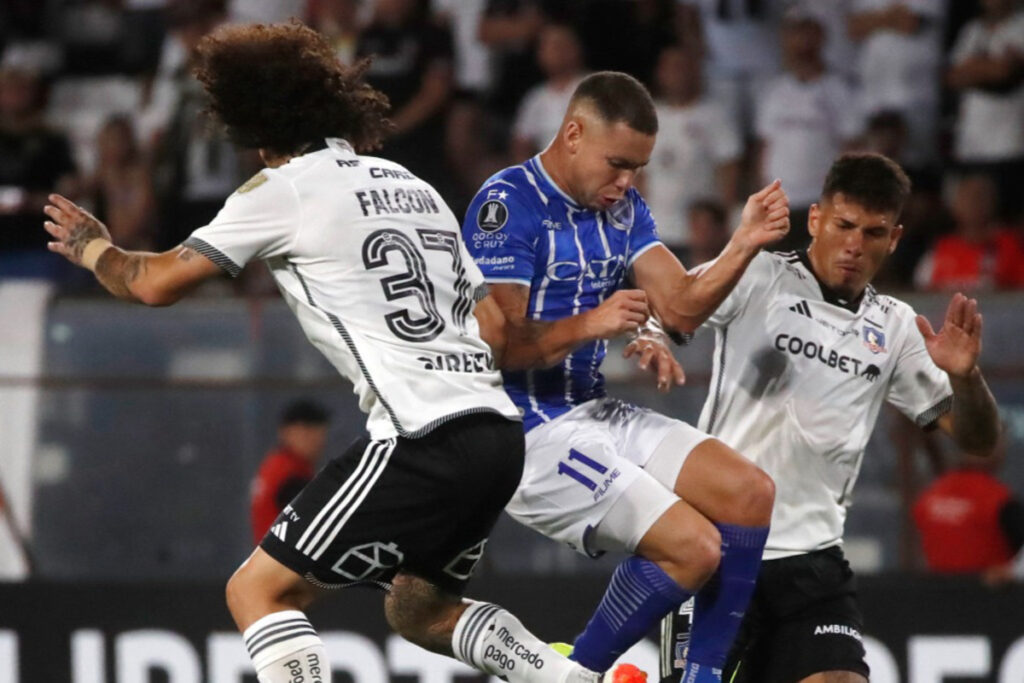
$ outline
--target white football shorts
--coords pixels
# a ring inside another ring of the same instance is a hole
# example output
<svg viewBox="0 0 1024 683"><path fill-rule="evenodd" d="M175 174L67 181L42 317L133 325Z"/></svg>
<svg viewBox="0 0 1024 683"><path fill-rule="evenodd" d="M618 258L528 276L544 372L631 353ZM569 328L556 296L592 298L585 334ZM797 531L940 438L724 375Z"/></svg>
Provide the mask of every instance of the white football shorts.
<svg viewBox="0 0 1024 683"><path fill-rule="evenodd" d="M586 402L549 422L537 426L526 434L526 452L523 478L505 510L517 521L586 555L595 556L606 550L634 551L638 542L656 520L679 499L673 491L676 477L687 456L698 444L711 437L686 423L616 399L605 397ZM629 528L615 528L611 539L603 528L599 545L594 532L615 503L626 494L629 505ZM663 448L649 472L644 469L659 446L671 436L670 457Z"/></svg>

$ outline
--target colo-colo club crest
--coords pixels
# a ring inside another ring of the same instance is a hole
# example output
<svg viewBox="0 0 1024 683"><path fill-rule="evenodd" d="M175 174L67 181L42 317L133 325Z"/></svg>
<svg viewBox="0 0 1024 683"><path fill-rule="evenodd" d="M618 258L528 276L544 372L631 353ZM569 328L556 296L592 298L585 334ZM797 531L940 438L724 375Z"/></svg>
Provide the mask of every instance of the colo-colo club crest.
<svg viewBox="0 0 1024 683"><path fill-rule="evenodd" d="M886 351L885 344L885 334L880 330L870 325L864 325L862 333L863 344L874 354L878 354Z"/></svg>

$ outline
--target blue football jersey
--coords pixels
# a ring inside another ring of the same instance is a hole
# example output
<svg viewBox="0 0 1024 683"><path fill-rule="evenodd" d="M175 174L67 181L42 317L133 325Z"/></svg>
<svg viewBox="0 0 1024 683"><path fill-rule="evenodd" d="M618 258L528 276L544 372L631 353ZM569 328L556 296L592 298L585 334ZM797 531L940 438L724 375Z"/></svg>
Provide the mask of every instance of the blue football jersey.
<svg viewBox="0 0 1024 683"><path fill-rule="evenodd" d="M509 167L491 177L473 198L463 224L463 235L469 251L488 283L517 283L530 287L527 316L536 320L557 320L595 308L623 284L629 267L638 256L660 243L653 218L639 193L634 189L608 210L595 211L580 206L554 184L536 156L520 165ZM604 340L580 346L559 365L548 369L503 373L506 391L524 413L524 425L527 430L562 414L581 403L604 395L604 379L599 369L608 347Z"/></svg>

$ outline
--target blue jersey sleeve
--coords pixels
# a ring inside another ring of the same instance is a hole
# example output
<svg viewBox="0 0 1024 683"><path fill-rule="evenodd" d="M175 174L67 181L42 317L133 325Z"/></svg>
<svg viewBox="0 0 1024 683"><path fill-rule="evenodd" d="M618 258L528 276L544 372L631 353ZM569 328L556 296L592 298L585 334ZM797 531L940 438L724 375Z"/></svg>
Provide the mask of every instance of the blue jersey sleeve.
<svg viewBox="0 0 1024 683"><path fill-rule="evenodd" d="M627 266L631 266L634 261L642 254L654 246L661 243L657 231L655 221L646 203L638 192L631 188L627 196L631 210L632 225L629 230L629 237L627 259Z"/></svg>
<svg viewBox="0 0 1024 683"><path fill-rule="evenodd" d="M535 209L525 200L516 187L507 181L499 180L485 184L473 199L467 211L462 228L463 237L470 254L488 282L506 282L523 284L529 286L532 282L535 270L536 243L539 233L540 220Z"/></svg>

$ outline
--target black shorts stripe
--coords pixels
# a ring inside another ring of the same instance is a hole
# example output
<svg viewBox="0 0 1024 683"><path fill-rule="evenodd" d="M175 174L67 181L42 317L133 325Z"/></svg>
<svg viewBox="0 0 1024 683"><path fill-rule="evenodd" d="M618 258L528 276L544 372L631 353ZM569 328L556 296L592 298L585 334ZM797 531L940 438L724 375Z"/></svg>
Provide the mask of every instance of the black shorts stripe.
<svg viewBox="0 0 1024 683"><path fill-rule="evenodd" d="M521 424L498 416L485 414L464 417L420 439L398 438L374 442L364 436L324 467L279 516L277 522L289 521L286 534L267 533L259 546L271 557L317 586L332 588L362 584L387 587L399 572L408 571L455 595L462 594L490 530L522 477L524 436Z"/></svg>
<svg viewBox="0 0 1024 683"><path fill-rule="evenodd" d="M361 479L354 485L346 498L342 500L327 520L320 533L330 528L329 532L311 556L315 560L319 559L364 500L385 469L395 446L396 442L392 439L385 443L384 447L374 450L371 464L366 468ZM313 540L314 545L318 542Z"/></svg>
<svg viewBox="0 0 1024 683"><path fill-rule="evenodd" d="M359 465L348 479L339 487L337 491L324 507L319 511L314 519L304 532L296 545L296 549L308 554L313 544L317 543L322 534L322 530L327 522L325 520L348 492L360 479L363 473L375 461L374 456L385 442L371 441L362 454Z"/></svg>

